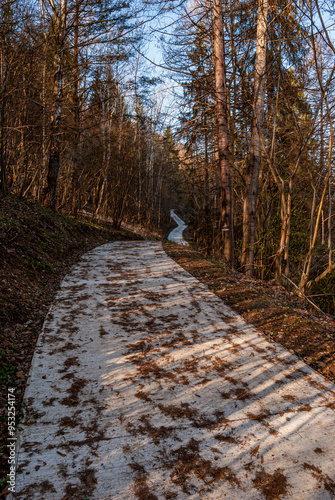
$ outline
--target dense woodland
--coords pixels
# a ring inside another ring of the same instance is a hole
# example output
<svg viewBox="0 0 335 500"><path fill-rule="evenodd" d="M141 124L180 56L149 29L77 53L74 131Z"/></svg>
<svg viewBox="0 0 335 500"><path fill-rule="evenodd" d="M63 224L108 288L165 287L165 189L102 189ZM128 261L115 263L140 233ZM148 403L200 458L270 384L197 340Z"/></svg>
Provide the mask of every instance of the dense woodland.
<svg viewBox="0 0 335 500"><path fill-rule="evenodd" d="M135 222L158 230L167 225L170 208L176 208L189 223L194 244L203 252L218 256L229 265L251 277L269 279L274 277L285 285L298 286L327 312L335 312L335 271L333 223L335 191L333 141L335 50L332 28L333 4L282 0L154 2L95 0L1 0L0 144L1 190L74 216L85 212L94 217L110 219L116 228L123 222ZM164 60L159 71L144 57L147 41L156 33L160 34ZM164 78L169 89L165 106L162 99ZM173 108L175 113L169 121L168 110Z"/></svg>

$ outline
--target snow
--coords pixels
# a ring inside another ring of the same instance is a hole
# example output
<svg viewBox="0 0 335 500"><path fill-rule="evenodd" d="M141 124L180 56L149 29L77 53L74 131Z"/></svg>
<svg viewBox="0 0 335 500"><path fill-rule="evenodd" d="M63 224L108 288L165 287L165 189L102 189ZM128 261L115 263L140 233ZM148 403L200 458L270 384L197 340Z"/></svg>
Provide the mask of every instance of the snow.
<svg viewBox="0 0 335 500"><path fill-rule="evenodd" d="M142 498L156 498L197 499L260 500L267 483L258 479L260 474L267 474L267 478L281 477L278 498L300 500L331 500L335 494L335 391L335 387L284 348L267 340L205 287L168 257L158 242L114 242L99 247L86 254L66 278L46 319L34 356L25 400L27 405L25 420L21 423L18 440L17 486L15 499L39 499L87 498L101 500L135 500L142 493Z"/></svg>
<svg viewBox="0 0 335 500"><path fill-rule="evenodd" d="M183 232L187 227L187 225L176 215L175 211L171 209L170 214L171 218L179 225L173 230L172 230L168 237L168 240L181 245L185 246L189 246L189 244L183 237Z"/></svg>

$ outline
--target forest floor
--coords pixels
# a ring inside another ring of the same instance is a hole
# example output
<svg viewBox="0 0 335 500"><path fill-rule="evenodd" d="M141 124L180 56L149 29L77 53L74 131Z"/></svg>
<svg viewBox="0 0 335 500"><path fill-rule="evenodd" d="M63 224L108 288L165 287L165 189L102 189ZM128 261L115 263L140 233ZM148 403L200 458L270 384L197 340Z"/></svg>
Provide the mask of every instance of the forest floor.
<svg viewBox="0 0 335 500"><path fill-rule="evenodd" d="M85 252L108 241L143 239L126 230L117 231L109 226L98 225L84 220L77 220L53 213L43 208L26 203L12 196L0 196L0 409L0 492L4 494L5 480L8 470L6 442L7 430L7 387L15 387L16 399L16 410L18 418L22 415L23 396L35 346L48 310L63 278Z"/></svg>

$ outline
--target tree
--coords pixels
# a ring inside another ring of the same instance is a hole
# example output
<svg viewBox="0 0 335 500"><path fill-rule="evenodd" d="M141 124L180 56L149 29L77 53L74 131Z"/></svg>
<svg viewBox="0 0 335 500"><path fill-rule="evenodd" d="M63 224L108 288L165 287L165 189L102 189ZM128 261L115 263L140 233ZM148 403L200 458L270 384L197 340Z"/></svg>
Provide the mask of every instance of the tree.
<svg viewBox="0 0 335 500"><path fill-rule="evenodd" d="M251 138L248 165L246 186L243 213L243 233L242 264L247 275L252 276L253 272L254 258L254 252L256 228L256 208L258 192L259 175L261 160L261 138L264 114L265 87L266 77L267 24L269 4L267 0L259 0L258 5L256 48L256 53L254 77L253 104L253 116L251 132Z"/></svg>
<svg viewBox="0 0 335 500"><path fill-rule="evenodd" d="M215 84L215 105L216 113L218 154L221 177L222 211L221 220L222 226L223 254L226 261L231 265L233 264L233 226L232 207L231 178L229 160L228 116L227 109L226 82L223 17L223 12L221 0L213 0L213 41Z"/></svg>
<svg viewBox="0 0 335 500"><path fill-rule="evenodd" d="M67 0L60 0L60 3L53 0L42 0L42 6L46 2L51 9L52 17L50 25L49 42L52 46L53 68L53 101L51 117L49 154L49 158L47 172L47 184L44 191L44 204L54 210L56 209L58 176L60 167L61 144L60 129L60 122L62 114L63 94L63 70L67 36L67 19L68 15Z"/></svg>

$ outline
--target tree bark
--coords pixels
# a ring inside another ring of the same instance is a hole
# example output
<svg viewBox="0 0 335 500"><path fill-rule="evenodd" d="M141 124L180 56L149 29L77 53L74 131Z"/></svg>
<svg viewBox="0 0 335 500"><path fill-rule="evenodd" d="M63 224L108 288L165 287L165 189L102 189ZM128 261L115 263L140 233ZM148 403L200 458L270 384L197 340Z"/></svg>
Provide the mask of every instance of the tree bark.
<svg viewBox="0 0 335 500"><path fill-rule="evenodd" d="M261 136L264 114L265 85L266 79L266 59L267 35L268 0L259 0L258 7L256 50L253 103L253 116L251 134L250 153L248 161L248 166L246 187L243 211L243 233L242 264L247 275L252 277L254 265L254 252L256 228L256 209L259 180L259 175L261 159Z"/></svg>
<svg viewBox="0 0 335 500"><path fill-rule="evenodd" d="M60 167L60 152L61 148L60 133L60 123L62 110L63 92L63 63L65 39L66 3L67 0L61 0L60 5L60 10L58 11L54 8L53 28L52 33L54 37L54 102L53 111L51 119L50 136L50 152L47 175L47 184L44 193L44 205L56 211L58 174Z"/></svg>
<svg viewBox="0 0 335 500"><path fill-rule="evenodd" d="M74 136L74 149L72 173L71 180L72 202L72 214L76 217L79 207L79 188L80 166L80 141L81 137L80 122L80 110L79 87L79 49L78 45L79 39L79 0L76 0L75 7L74 38L74 66L73 99Z"/></svg>
<svg viewBox="0 0 335 500"><path fill-rule="evenodd" d="M223 255L228 264L232 266L234 258L233 245L233 229L232 206L231 179L229 156L228 121L226 86L226 76L223 23L223 12L221 0L213 0L213 38L214 60L215 82L215 100L217 135L217 142L221 181L222 206L221 215L221 226L223 246Z"/></svg>
<svg viewBox="0 0 335 500"><path fill-rule="evenodd" d="M5 55L5 44L1 44L0 51L0 90L1 94L0 105L0 190L6 194L7 189L6 168L6 163L5 144L6 140L5 133L5 106L6 80L7 80L5 72L6 72Z"/></svg>
<svg viewBox="0 0 335 500"><path fill-rule="evenodd" d="M5 148L4 125L4 104L3 101L0 105L0 176L1 174L0 183L0 190L4 193L6 193L7 189L6 176L6 165L5 152Z"/></svg>

